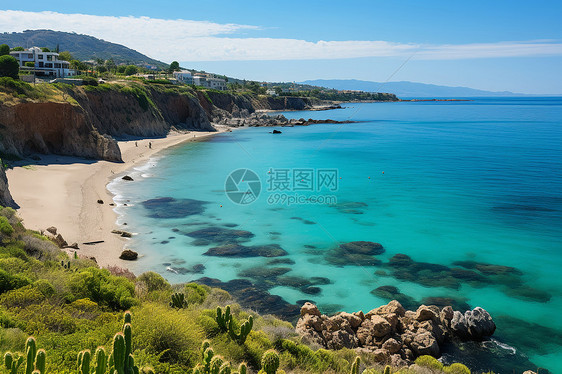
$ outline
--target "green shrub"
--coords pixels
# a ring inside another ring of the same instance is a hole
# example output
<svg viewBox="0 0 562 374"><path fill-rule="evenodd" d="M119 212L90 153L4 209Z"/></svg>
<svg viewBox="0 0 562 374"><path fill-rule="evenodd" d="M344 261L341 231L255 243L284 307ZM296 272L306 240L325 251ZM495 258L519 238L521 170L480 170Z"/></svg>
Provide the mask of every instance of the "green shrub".
<svg viewBox="0 0 562 374"><path fill-rule="evenodd" d="M186 299L189 305L196 304L202 304L207 296L209 287L195 283L188 283L185 287Z"/></svg>
<svg viewBox="0 0 562 374"><path fill-rule="evenodd" d="M6 217L2 216L0 216L0 232L5 235L8 236L12 235L14 231L14 229L11 225Z"/></svg>
<svg viewBox="0 0 562 374"><path fill-rule="evenodd" d="M452 365L444 367L443 370L445 373L454 374L471 374L471 371L464 365L460 363L453 363Z"/></svg>
<svg viewBox="0 0 562 374"><path fill-rule="evenodd" d="M436 370L442 371L443 369L443 364L440 362L435 358L429 355L424 355L419 357L415 360L415 364L419 366L430 368Z"/></svg>
<svg viewBox="0 0 562 374"><path fill-rule="evenodd" d="M36 281L33 285L36 289L40 291L42 295L46 297L50 297L54 295L56 291L54 287L49 281L44 279L41 279Z"/></svg>
<svg viewBox="0 0 562 374"><path fill-rule="evenodd" d="M159 274L155 272L150 271L142 274L138 277L138 281L142 282L146 285L148 292L157 291L162 291L171 289L170 284Z"/></svg>
<svg viewBox="0 0 562 374"><path fill-rule="evenodd" d="M96 78L92 77L86 77L82 78L82 84L85 86L98 86L98 81Z"/></svg>
<svg viewBox="0 0 562 374"><path fill-rule="evenodd" d="M10 290L17 289L25 286L29 284L30 280L24 277L17 275L12 275L8 273L4 270L0 269L0 294Z"/></svg>
<svg viewBox="0 0 562 374"><path fill-rule="evenodd" d="M14 79L18 79L19 65L18 61L12 56L8 55L0 56L0 77L9 77Z"/></svg>
<svg viewBox="0 0 562 374"><path fill-rule="evenodd" d="M11 290L3 294L0 298L0 302L5 306L9 308L18 307L22 308L28 306L32 304L41 303L44 299L44 295L37 289L31 285L28 285L23 287L16 289Z"/></svg>
<svg viewBox="0 0 562 374"><path fill-rule="evenodd" d="M122 277L112 276L107 269L101 269L90 267L73 274L69 281L69 287L74 299L88 298L101 305L107 306L115 310L126 310L139 302L134 298L134 284L129 280Z"/></svg>

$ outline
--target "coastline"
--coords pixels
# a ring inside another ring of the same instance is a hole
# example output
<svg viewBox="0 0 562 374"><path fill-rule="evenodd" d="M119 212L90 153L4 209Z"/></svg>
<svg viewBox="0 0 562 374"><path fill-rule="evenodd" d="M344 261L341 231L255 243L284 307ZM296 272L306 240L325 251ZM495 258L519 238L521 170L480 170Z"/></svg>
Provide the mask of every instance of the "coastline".
<svg viewBox="0 0 562 374"><path fill-rule="evenodd" d="M78 253L80 257L95 257L98 264L103 267L114 266L128 268L127 262L118 258L128 239L112 233L114 229L126 230L126 226L117 227L117 214L109 204L113 202L113 196L106 187L111 180L134 166L146 161L159 152L176 145L191 141L201 141L213 135L228 131L227 127L214 125L217 131L213 132L190 131L186 132L171 132L164 138L128 140L118 141L123 163L86 159L78 157L50 155L41 155L41 160L33 163L25 162L16 163L12 169L6 170L13 198L20 207L18 213L26 227L33 230L44 231L53 225L69 244L78 243L79 248ZM83 245L84 242L104 241L93 245ZM66 249L71 254L74 249ZM103 205L97 202L103 199Z"/></svg>

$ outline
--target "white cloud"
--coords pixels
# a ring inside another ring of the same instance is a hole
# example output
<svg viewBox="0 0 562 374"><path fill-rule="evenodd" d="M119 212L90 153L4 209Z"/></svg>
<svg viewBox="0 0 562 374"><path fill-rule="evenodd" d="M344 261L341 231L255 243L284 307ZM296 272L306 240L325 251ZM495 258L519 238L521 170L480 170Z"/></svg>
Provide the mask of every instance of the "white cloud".
<svg viewBox="0 0 562 374"><path fill-rule="evenodd" d="M428 45L390 42L386 41L325 41L311 42L306 40L250 37L232 37L242 32L256 32L262 29L257 26L233 24L220 24L206 21L176 20L157 19L148 17L120 17L77 14L65 14L53 12L30 12L5 10L0 12L0 31L9 32L18 32L27 29L50 29L91 35L108 41L125 45L151 57L169 62L173 60L186 61L271 60L334 59L365 57L402 57L414 55L416 59L443 60L456 59L562 55L562 43L550 40L450 45Z"/></svg>

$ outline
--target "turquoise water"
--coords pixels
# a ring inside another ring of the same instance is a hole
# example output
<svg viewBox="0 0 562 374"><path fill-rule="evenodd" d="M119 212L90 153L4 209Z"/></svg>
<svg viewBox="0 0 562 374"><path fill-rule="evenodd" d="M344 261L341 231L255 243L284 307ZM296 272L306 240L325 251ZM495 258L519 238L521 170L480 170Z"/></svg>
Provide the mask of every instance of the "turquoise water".
<svg viewBox="0 0 562 374"><path fill-rule="evenodd" d="M135 235L128 246L143 255L131 268L136 272L155 270L173 282L186 282L205 276L225 281L246 277L291 303L310 299L326 312L368 310L388 301L383 294L370 292L380 286L394 286L414 304L426 297L453 297L459 305L481 306L491 312L498 324L497 339L515 347L537 365L562 373L562 275L562 98L487 98L466 102L435 102L350 104L338 111L284 113L288 118L350 119L365 122L339 125L329 124L279 129L284 133L273 135L270 128L251 128L218 135L204 142L181 145L165 151L130 173L136 182L113 181L108 187L114 192L120 218ZM272 258L227 258L203 255L208 249L235 240L226 236L207 243L185 234L211 227L250 231L254 237L236 240L244 246L278 244L293 264L267 265ZM268 178L280 183L283 170L295 173L296 169L337 170L337 191L326 188L302 191L269 191ZM261 180L260 196L249 205L234 204L225 194L225 182L229 173L240 168L252 169ZM381 242L386 252L375 257L382 261L375 266L347 259L333 248L350 241ZM452 264L458 260L513 267L519 270L486 268L478 282L444 282L450 268L469 270L470 263ZM289 268L288 276L329 278L330 284L315 283L312 290L278 281L278 277L263 272L274 267ZM297 195L337 200L337 204L281 204L280 199ZM421 271L389 267L389 259L400 252L411 257ZM172 206L156 203L148 207L141 202L163 196L178 199ZM170 218L150 217L167 211L177 214ZM204 264L204 272L192 272L195 264ZM445 270L429 264L446 265Z"/></svg>

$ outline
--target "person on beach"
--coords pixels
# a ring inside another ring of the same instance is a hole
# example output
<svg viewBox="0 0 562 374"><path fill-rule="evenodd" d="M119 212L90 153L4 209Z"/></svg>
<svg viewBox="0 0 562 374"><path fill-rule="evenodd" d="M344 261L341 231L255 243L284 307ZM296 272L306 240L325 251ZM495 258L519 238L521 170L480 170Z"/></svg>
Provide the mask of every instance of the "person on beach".
<svg viewBox="0 0 562 374"><path fill-rule="evenodd" d="M153 148L152 147L152 143L150 141L149 143L149 149Z"/></svg>

